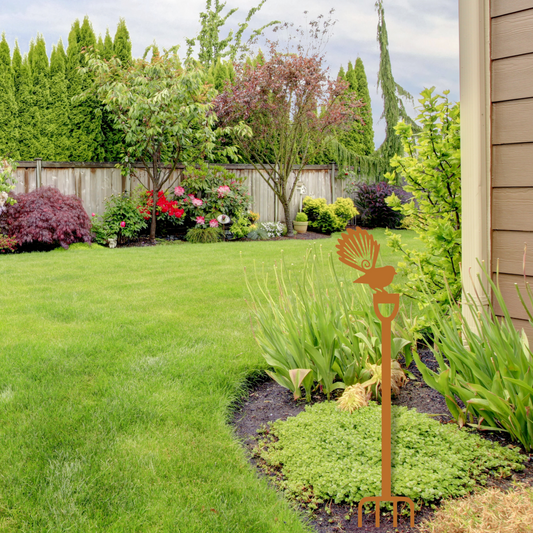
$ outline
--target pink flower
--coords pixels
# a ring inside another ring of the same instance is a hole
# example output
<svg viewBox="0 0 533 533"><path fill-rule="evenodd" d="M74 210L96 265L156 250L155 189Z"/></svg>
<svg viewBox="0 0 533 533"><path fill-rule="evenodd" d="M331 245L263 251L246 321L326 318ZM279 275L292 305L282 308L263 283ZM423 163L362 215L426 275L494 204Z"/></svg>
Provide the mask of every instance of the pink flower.
<svg viewBox="0 0 533 533"><path fill-rule="evenodd" d="M198 199L193 197L192 200L192 204L197 207L198 207L202 206L203 202L201 199Z"/></svg>
<svg viewBox="0 0 533 533"><path fill-rule="evenodd" d="M204 224L205 222L205 218L202 216L197 216L196 219L196 224Z"/></svg>
<svg viewBox="0 0 533 533"><path fill-rule="evenodd" d="M192 199L194 199L194 194L189 194L188 197Z"/></svg>
<svg viewBox="0 0 533 533"><path fill-rule="evenodd" d="M124 221L123 220L120 224L120 225L123 229L126 225L126 222Z"/></svg>
<svg viewBox="0 0 533 533"><path fill-rule="evenodd" d="M96 215L93 211L92 216L93 217L97 216Z"/></svg>
<svg viewBox="0 0 533 533"><path fill-rule="evenodd" d="M185 192L185 189L183 187L179 186L176 186L174 190L176 196L183 196Z"/></svg>
<svg viewBox="0 0 533 533"><path fill-rule="evenodd" d="M222 198L231 190L229 186L223 185L225 186L220 186L217 190L219 199L220 198Z"/></svg>
<svg viewBox="0 0 533 533"><path fill-rule="evenodd" d="M217 225L219 225L217 220L215 219L211 219L209 222L210 227L215 228L219 226Z"/></svg>

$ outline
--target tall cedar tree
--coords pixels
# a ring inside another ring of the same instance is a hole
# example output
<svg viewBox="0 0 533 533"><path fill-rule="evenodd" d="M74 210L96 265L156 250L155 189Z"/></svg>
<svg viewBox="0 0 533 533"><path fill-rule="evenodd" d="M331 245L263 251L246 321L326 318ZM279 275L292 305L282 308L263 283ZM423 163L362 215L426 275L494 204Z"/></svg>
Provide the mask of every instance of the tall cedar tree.
<svg viewBox="0 0 533 533"><path fill-rule="evenodd" d="M95 46L96 38L88 17L86 16L81 25L77 19L72 26L68 41L66 74L67 72L68 96L71 103L70 122L70 136L71 140L70 155L70 161L100 161L104 159L104 153L100 145L102 140L101 125L101 112L99 104L94 96L90 95L84 99L73 102L72 99L93 86L93 79L91 73L82 74L78 68L85 66L85 57L81 51Z"/></svg>
<svg viewBox="0 0 533 533"><path fill-rule="evenodd" d="M140 160L150 180L153 192L153 206L150 237L154 241L156 232L156 211L159 192L168 181L179 162L195 163L194 157L201 152L208 154L214 147L217 135L229 135L229 130L214 131L216 117L212 112L215 90L206 86L204 71L189 64L186 70L181 67L174 48L162 54L153 53L151 62L144 58L133 61L128 69L124 69L120 60L116 57L107 62L93 53L88 55L87 67L83 71L94 73L94 85L93 89L115 118L115 124L124 131L126 142L126 153L121 164L122 172L135 175L136 170L131 164ZM235 148L229 146L222 155L236 154ZM240 126L241 133L249 133L248 128ZM150 48L155 52L153 45L145 52L145 58Z"/></svg>
<svg viewBox="0 0 533 533"><path fill-rule="evenodd" d="M18 112L17 116L19 125L18 134L19 156L21 160L26 161L34 159L38 151L35 133L32 128L33 114L32 79L28 55L25 55L21 62L18 78L16 78L17 89L16 96Z"/></svg>
<svg viewBox="0 0 533 533"><path fill-rule="evenodd" d="M132 46L129 33L124 19L122 17L118 24L113 43L113 52L116 57L122 62L123 66L127 65L131 62L132 58L131 52Z"/></svg>
<svg viewBox="0 0 533 533"><path fill-rule="evenodd" d="M69 161L70 140L69 136L70 126L69 115L70 117L70 104L67 94L66 65L66 54L61 39L52 51L50 66L50 137L53 148L53 152L52 159L56 161Z"/></svg>
<svg viewBox="0 0 533 533"><path fill-rule="evenodd" d="M39 34L34 46L30 48L30 52L29 57L32 76L32 120L31 124L36 142L35 151L32 155L32 158L40 157L46 160L51 160L52 156L53 146L51 140L50 94L49 64L45 42L43 36Z"/></svg>
<svg viewBox="0 0 533 533"><path fill-rule="evenodd" d="M364 155L370 155L375 152L373 122L372 111L368 83L362 59L358 56L353 70L357 85L357 94L364 104L360 111L361 117L364 123L359 125L361 153Z"/></svg>
<svg viewBox="0 0 533 533"><path fill-rule="evenodd" d="M206 0L206 11L200 13L200 20L201 28L197 36L187 40L188 47L187 56L191 58L194 45L199 44L198 61L207 69L219 61L227 58L233 63L239 53L244 54L248 49L242 42L243 33L248 27L251 19L263 6L266 0L261 0L258 6L251 8L244 22L238 24L239 28L235 34L232 29L224 39L219 38L221 29L238 8L232 8L227 14L221 15L226 3L221 3L220 0L214 0L214 6L212 0ZM273 21L253 31L250 38L252 40L259 36L267 28L280 22Z"/></svg>
<svg viewBox="0 0 533 533"><path fill-rule="evenodd" d="M332 81L327 78L327 70L323 68L323 57L316 54L305 57L301 55L281 53L271 43L270 56L263 64L254 66L245 64L238 67L234 83L215 99L215 111L222 127L230 127L244 121L253 131L252 137L233 137L234 141L241 151L261 174L268 185L282 204L289 235L294 235L290 206L303 166L318 153L324 149L324 140L355 119L355 109L361 105L354 94L346 93L346 83L339 80ZM294 165L300 166L291 178Z"/></svg>
<svg viewBox="0 0 533 533"><path fill-rule="evenodd" d="M11 158L19 158L17 143L18 132L17 123L17 107L15 93L14 76L11 63L10 51L4 32L0 46L0 158L10 157Z"/></svg>
<svg viewBox="0 0 533 533"><path fill-rule="evenodd" d="M117 162L121 160L125 141L124 134L120 129L116 127L114 118L111 112L105 109L104 105L100 103L102 115L102 132L104 157L106 161L113 161ZM129 34L124 19L120 19L113 42L107 29L104 42L103 59L109 60L114 56L118 58L124 68L132 62L131 49L132 47Z"/></svg>

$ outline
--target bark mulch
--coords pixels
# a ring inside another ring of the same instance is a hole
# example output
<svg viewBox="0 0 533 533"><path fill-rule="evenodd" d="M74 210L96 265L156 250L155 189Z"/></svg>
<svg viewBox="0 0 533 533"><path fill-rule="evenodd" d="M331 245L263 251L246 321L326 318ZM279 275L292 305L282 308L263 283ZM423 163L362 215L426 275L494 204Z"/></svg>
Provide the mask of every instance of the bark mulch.
<svg viewBox="0 0 533 533"><path fill-rule="evenodd" d="M236 434L241 440L249 455L249 460L261 476L265 475L252 453L257 441L257 430L267 423L297 415L305 409L305 401L294 402L291 392L269 379L256 383L234 413L233 422ZM410 527L408 518L400 517L397 529L392 524L392 517L381 513L380 528L375 528L375 513L364 515L362 528L357 527L357 509L349 521L345 520L345 515L350 514L350 505L327 505L331 512L327 514L325 506L321 506L309 521L318 533L337 533L341 532L352 533L409 533L418 531L416 524L432 516L434 511L425 507L415 515L415 528ZM443 423L454 423L445 403L444 397L426 385L413 361L409 369L418 379L408 381L397 398L393 398L393 404L407 406L420 412L438 416L433 417ZM504 479L489 478L487 485L504 489L511 487L513 481L523 482L533 486L533 457L530 457L523 472L514 473L512 478ZM511 444L510 438L491 432L479 432L483 437L504 445ZM430 350L420 349L419 353L423 362L432 369L436 370L437 364ZM324 401L324 397L318 396L313 397L313 402Z"/></svg>

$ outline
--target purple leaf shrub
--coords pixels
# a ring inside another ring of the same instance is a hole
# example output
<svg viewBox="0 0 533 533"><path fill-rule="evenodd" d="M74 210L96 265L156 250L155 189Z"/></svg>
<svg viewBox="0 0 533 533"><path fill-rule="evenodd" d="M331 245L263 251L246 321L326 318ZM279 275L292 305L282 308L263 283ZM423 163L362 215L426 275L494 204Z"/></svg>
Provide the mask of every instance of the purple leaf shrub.
<svg viewBox="0 0 533 533"><path fill-rule="evenodd" d="M7 205L0 217L0 225L9 236L15 238L19 245L60 245L67 250L69 245L76 242L91 242L91 222L80 200L75 196L63 195L58 189L50 187L44 187L26 194L13 195L16 201L15 205Z"/></svg>
<svg viewBox="0 0 533 533"><path fill-rule="evenodd" d="M394 210L386 204L385 199L395 193L400 199L403 204L411 200L412 195L408 193L398 186L394 186L385 181L371 184L363 183L357 184L355 188L355 195L354 204L360 214L358 218L362 226L372 228L376 227L395 228L400 226L403 216L400 212Z"/></svg>

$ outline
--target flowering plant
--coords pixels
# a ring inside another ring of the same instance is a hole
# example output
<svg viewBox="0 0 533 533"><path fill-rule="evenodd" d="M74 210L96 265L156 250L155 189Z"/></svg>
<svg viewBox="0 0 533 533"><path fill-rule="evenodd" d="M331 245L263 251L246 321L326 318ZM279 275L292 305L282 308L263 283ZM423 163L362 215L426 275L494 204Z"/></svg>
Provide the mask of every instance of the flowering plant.
<svg viewBox="0 0 533 533"><path fill-rule="evenodd" d="M186 168L182 179L181 186L174 189L175 199L180 201L183 197L183 207L191 221L195 221L197 216L202 216L207 220L214 220L219 214L224 214L232 218L236 217L238 213L247 210L250 202L250 196L244 183L244 178L238 178L232 173L221 167L215 166L208 166L204 163L195 168L191 167Z"/></svg>
<svg viewBox="0 0 533 533"><path fill-rule="evenodd" d="M269 238L273 238L277 237L282 236L286 229L286 227L280 222L266 222L261 224L261 227L266 231Z"/></svg>
<svg viewBox="0 0 533 533"><path fill-rule="evenodd" d="M176 223L181 223L180 219L184 216L185 211L181 206L179 200L169 200L163 191L159 191L158 195L158 199L156 203L156 215L158 219L162 219ZM137 208L145 220L151 220L153 204L153 191L149 190L141 194ZM184 189L180 187L179 189Z"/></svg>
<svg viewBox="0 0 533 533"><path fill-rule="evenodd" d="M14 252L16 247L18 243L16 239L2 234L0 232L0 253L4 253L7 251Z"/></svg>
<svg viewBox="0 0 533 533"><path fill-rule="evenodd" d="M14 172L16 168L16 165L14 161L10 159L2 159L0 162L0 214L3 212L5 204L12 205L16 202L14 199L8 196L8 193L15 188L16 180L14 176Z"/></svg>

